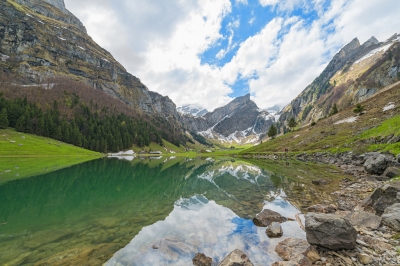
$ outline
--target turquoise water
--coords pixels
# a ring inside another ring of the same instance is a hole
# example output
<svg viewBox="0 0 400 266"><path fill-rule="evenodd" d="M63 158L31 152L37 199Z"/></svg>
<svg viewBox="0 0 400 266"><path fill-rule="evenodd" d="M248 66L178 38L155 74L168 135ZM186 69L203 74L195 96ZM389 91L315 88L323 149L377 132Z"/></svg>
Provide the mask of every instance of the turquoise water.
<svg viewBox="0 0 400 266"><path fill-rule="evenodd" d="M279 259L274 252L275 245L283 239L268 239L264 228L255 227L250 219L264 208L273 209L291 218L302 209L313 202L307 198L318 200L318 195L324 196L322 191L310 190L301 181L295 181L251 163L231 160L171 158L149 159L143 160L136 158L131 161L112 159L96 160L39 176L9 182L0 186L0 265L103 265L190 265L195 252L202 252L211 257L216 264L235 248L243 250L255 265L267 265ZM284 237L306 238L296 221L283 223Z"/></svg>

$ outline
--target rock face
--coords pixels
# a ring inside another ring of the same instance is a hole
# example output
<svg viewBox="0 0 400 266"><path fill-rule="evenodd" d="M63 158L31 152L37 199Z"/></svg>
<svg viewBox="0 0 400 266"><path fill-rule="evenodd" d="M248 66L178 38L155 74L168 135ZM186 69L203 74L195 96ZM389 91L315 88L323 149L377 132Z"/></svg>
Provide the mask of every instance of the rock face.
<svg viewBox="0 0 400 266"><path fill-rule="evenodd" d="M364 167L365 171L371 174L375 174L379 175L383 174L388 165L388 162L387 157L381 154L377 154L373 156L369 158L368 158L364 164Z"/></svg>
<svg viewBox="0 0 400 266"><path fill-rule="evenodd" d="M253 221L256 226L265 227L266 227L273 223L274 222L282 223L287 221L287 218L274 211L268 209L264 209L263 211L258 214L257 214L255 218L253 218Z"/></svg>
<svg viewBox="0 0 400 266"><path fill-rule="evenodd" d="M400 203L396 203L386 208L382 216L382 223L390 227L398 232L400 232Z"/></svg>
<svg viewBox="0 0 400 266"><path fill-rule="evenodd" d="M236 98L228 104L222 107L216 109L212 112L207 113L201 117L196 117L189 115L182 116L182 122L190 132L198 133L208 138L212 138L227 142L236 142L238 143L253 136L252 141L253 142L259 141L259 135L265 135L269 128L275 121L274 117L264 110L260 110L254 102L250 98L250 94Z"/></svg>
<svg viewBox="0 0 400 266"><path fill-rule="evenodd" d="M282 227L281 227L280 223L274 222L270 224L266 230L266 232L267 236L271 238L280 237L283 235Z"/></svg>
<svg viewBox="0 0 400 266"><path fill-rule="evenodd" d="M381 224L382 218L376 215L363 211L357 211L355 212L350 214L348 218L349 218L350 223L354 226L360 228L364 228L372 230L377 230Z"/></svg>
<svg viewBox="0 0 400 266"><path fill-rule="evenodd" d="M220 266L253 266L252 262L249 259L245 253L240 250L236 249L230 253L219 265Z"/></svg>
<svg viewBox="0 0 400 266"><path fill-rule="evenodd" d="M193 259L192 261L194 266L211 266L212 264L212 258L206 256L205 254L201 253L197 253Z"/></svg>
<svg viewBox="0 0 400 266"><path fill-rule="evenodd" d="M10 58L0 61L0 69L7 72L11 72L18 75L18 79L25 83L40 83L51 77L67 77L79 80L97 89L102 90L139 111L154 116L158 116L169 120L169 122L178 125L179 114L177 113L175 104L168 98L149 90L139 79L128 73L122 65L114 59L112 55L97 44L87 34L85 28L79 20L65 8L64 0L15 0L20 6L14 6L12 1L0 0L1 11L0 22L0 53Z"/></svg>
<svg viewBox="0 0 400 266"><path fill-rule="evenodd" d="M363 201L364 205L367 206L373 207L374 210L377 215L382 215L387 207L391 206L395 203L400 203L400 181L396 181L396 182L386 184L380 188L376 189L372 194Z"/></svg>
<svg viewBox="0 0 400 266"><path fill-rule="evenodd" d="M337 215L331 214L324 214L308 213L305 218L305 225L307 241L311 244L316 245L327 248L332 250L347 249L354 249L356 245L356 240L357 232L350 222Z"/></svg>

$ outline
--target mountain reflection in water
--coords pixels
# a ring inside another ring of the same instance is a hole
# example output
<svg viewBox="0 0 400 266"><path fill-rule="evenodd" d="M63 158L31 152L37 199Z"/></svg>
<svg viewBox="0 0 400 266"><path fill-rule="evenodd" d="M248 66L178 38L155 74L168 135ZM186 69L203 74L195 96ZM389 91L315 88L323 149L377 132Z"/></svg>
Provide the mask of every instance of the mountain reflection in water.
<svg viewBox="0 0 400 266"><path fill-rule="evenodd" d="M277 173L281 167L275 164L272 172L265 167L242 161L207 159L209 160L177 158L157 160L136 158L131 161L114 159L100 159L39 176L8 182L0 185L0 258L0 264L21 265L61 265L65 264L84 265L98 265L106 262L110 265L189 265L195 253L202 252L211 257L217 262L234 249L238 248L246 252L255 265L263 265L279 259L274 252L275 245L283 239L269 239L265 233L265 228L256 228L250 220L265 207L276 210L292 219L299 211L291 202L301 208L324 193L304 184L305 180L294 180ZM285 237L306 237L296 222L287 222L282 225Z"/></svg>

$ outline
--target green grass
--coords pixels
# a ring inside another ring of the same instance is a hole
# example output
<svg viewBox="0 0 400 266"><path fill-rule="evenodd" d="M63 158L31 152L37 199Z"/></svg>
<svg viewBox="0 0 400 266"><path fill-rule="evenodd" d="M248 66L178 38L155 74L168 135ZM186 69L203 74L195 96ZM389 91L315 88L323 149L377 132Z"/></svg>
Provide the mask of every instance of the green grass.
<svg viewBox="0 0 400 266"><path fill-rule="evenodd" d="M32 176L53 171L94 159L102 157L102 154L77 147L51 139L29 134L17 132L12 129L4 129L0 131L0 184L8 181Z"/></svg>

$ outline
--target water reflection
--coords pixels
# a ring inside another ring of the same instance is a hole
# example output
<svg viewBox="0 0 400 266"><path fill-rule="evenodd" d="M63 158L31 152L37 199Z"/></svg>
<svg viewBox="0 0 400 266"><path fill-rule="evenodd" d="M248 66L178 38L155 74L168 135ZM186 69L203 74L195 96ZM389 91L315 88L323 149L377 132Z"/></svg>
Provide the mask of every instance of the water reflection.
<svg viewBox="0 0 400 266"><path fill-rule="evenodd" d="M279 240L269 240L265 234L265 229L253 227L251 219L266 206L293 218L298 211L298 197L318 200L318 191L302 184L307 180L288 178L279 172L282 166L272 165L272 170L262 165L239 161L208 159L189 159L178 157L160 159L132 158L132 161L114 159L101 159L31 178L9 182L0 186L0 264L21 265L99 265L109 260L109 264L136 265L153 265L148 260L155 259L160 266L174 260L173 265L188 264L194 252L203 252L217 261L235 248L239 248L248 253L252 260L260 265L271 262L276 256L273 250ZM284 236L305 237L295 222L283 223ZM299 188L300 194L291 192ZM306 191L313 191L309 197Z"/></svg>

